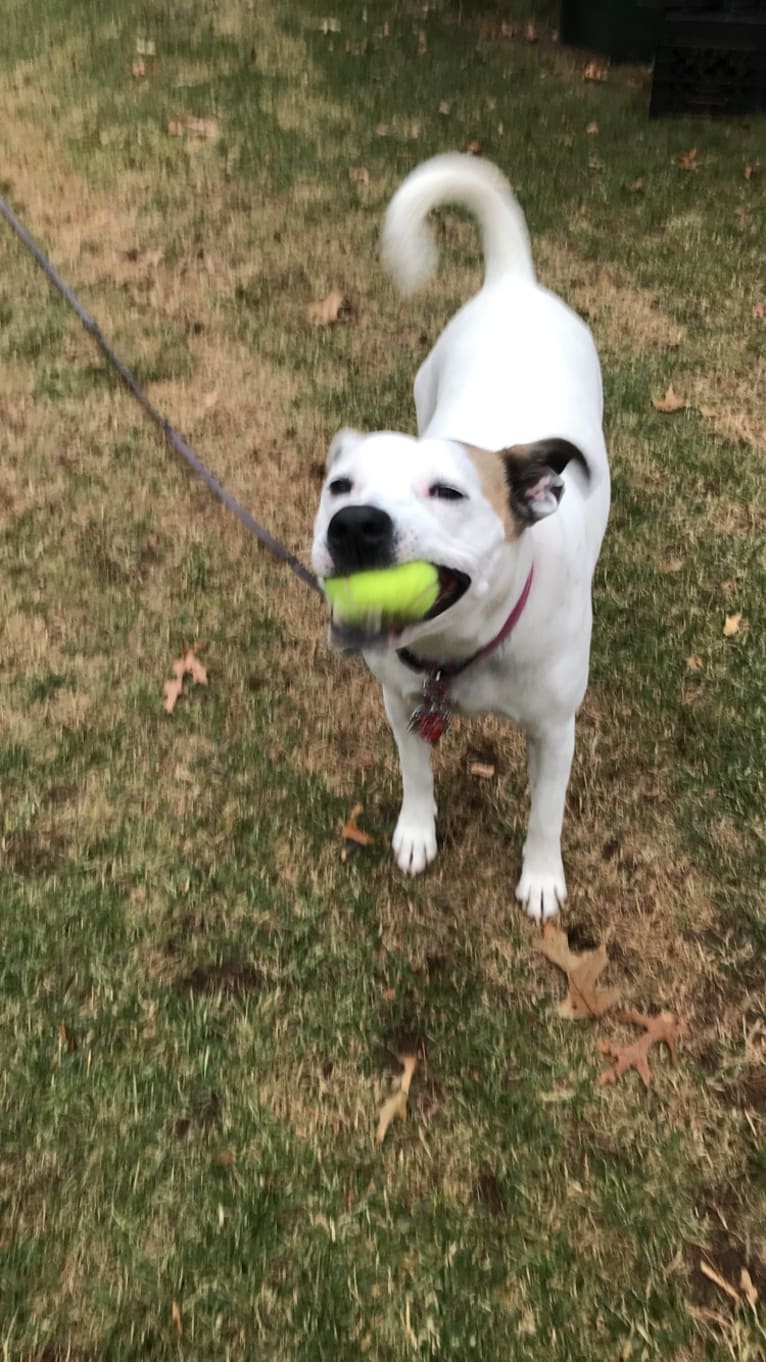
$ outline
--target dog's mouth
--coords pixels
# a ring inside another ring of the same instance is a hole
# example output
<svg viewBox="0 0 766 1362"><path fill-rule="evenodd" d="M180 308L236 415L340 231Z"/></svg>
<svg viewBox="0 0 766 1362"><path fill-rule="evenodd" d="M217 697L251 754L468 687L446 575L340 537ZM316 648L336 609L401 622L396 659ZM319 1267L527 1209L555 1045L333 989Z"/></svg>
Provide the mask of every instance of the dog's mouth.
<svg viewBox="0 0 766 1362"><path fill-rule="evenodd" d="M331 641L334 646L344 651L378 647L397 647L400 636L406 628L433 620L455 606L469 588L472 579L466 574L456 569L438 565L434 565L438 574L439 593L433 605L420 619L415 620L398 618L394 615L374 617L362 624L358 622L350 624L333 616L331 620Z"/></svg>

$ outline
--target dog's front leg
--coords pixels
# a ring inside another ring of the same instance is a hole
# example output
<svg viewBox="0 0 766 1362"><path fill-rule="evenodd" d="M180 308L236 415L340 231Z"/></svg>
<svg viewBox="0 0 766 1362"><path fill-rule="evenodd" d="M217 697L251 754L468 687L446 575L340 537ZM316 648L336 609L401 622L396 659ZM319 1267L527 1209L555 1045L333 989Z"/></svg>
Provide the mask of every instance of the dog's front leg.
<svg viewBox="0 0 766 1362"><path fill-rule="evenodd" d="M402 805L393 838L393 848L398 865L406 873L413 875L420 873L435 858L437 849L435 824L436 808L434 797L430 746L408 728L411 708L399 693L384 686L383 693L385 709L398 747L403 787Z"/></svg>
<svg viewBox="0 0 766 1362"><path fill-rule="evenodd" d="M528 830L523 855L522 874L516 889L516 898L524 904L528 915L539 922L557 914L566 897L566 885L561 855L560 842L566 794L574 749L575 722L573 717L566 722L527 732L527 753L531 803Z"/></svg>

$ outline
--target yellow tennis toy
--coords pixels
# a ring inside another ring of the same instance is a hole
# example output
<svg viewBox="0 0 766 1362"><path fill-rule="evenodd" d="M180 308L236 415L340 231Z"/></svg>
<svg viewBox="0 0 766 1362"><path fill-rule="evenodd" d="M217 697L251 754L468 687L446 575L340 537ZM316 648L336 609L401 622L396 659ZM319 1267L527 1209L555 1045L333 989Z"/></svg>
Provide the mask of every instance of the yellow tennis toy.
<svg viewBox="0 0 766 1362"><path fill-rule="evenodd" d="M363 624L368 620L396 622L416 621L422 619L435 604L440 594L439 574L436 567L424 561L412 561L387 569L363 571L344 578L337 577L325 579L322 587L337 620L350 624Z"/></svg>

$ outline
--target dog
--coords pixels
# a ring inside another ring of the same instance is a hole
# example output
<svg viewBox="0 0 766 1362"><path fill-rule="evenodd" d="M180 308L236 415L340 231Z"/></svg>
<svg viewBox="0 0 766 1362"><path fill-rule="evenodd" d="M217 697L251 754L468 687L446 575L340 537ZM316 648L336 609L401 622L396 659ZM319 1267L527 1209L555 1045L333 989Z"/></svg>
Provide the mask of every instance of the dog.
<svg viewBox="0 0 766 1362"><path fill-rule="evenodd" d="M384 705L400 755L403 797L392 845L400 870L415 876L434 860L437 846L431 748L454 714L503 714L521 728L526 738L530 810L516 897L538 923L557 914L567 894L560 839L575 738L575 717L587 687L592 619L591 582L608 519L611 483L602 424L602 384L598 357L589 328L561 299L537 283L525 220L507 181L493 165L468 155L444 154L423 163L404 180L388 206L382 234L383 258L402 291L411 293L428 279L438 256L425 220L432 209L451 202L465 206L477 217L483 236L485 279L480 291L451 319L416 375L414 390L418 436L342 429L332 442L314 530L312 564L320 579L422 559L438 569L439 597L427 615L416 623L351 638L336 619L330 633L338 645L355 643L382 686Z"/></svg>

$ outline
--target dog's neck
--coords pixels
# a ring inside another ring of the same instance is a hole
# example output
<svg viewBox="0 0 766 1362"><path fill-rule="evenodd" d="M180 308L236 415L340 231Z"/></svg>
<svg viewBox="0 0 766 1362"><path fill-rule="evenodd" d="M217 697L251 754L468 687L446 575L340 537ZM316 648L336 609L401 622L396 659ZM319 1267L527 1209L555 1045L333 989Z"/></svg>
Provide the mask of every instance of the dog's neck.
<svg viewBox="0 0 766 1362"><path fill-rule="evenodd" d="M452 668L491 653L495 639L498 647L505 637L505 629L523 597L523 605L528 594L533 558L531 542L524 536L517 544L507 571L502 573L492 592L491 600L477 604L459 620L448 620L449 611L444 618L444 628L427 633L424 637L404 638L404 652L424 663L440 663ZM477 611L481 611L481 629L477 630ZM514 619L507 632L515 626Z"/></svg>

